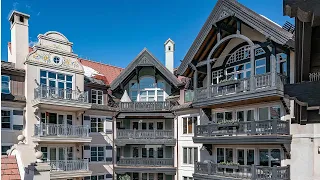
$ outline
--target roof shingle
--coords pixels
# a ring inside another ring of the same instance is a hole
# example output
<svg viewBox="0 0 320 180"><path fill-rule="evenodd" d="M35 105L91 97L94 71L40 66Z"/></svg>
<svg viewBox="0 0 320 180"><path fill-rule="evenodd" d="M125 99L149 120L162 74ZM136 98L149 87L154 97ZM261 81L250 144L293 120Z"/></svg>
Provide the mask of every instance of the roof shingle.
<svg viewBox="0 0 320 180"><path fill-rule="evenodd" d="M8 156L4 155L2 156L1 157L1 179L4 180L21 180L21 179L16 158L15 156Z"/></svg>

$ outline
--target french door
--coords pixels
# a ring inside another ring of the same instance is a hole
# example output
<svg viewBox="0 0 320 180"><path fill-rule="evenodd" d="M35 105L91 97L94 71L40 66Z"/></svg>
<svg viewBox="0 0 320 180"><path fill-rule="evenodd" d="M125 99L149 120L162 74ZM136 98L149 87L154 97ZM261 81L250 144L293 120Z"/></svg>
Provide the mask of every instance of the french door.
<svg viewBox="0 0 320 180"><path fill-rule="evenodd" d="M46 161L50 162L50 166L55 170L61 170L65 171L70 169L70 163L68 163L69 160L73 160L74 158L74 149L71 145L70 147L41 147L42 152L44 149L45 151L43 152Z"/></svg>
<svg viewBox="0 0 320 180"><path fill-rule="evenodd" d="M164 122L162 121L151 121L149 122L147 121L139 123L138 121L133 121L132 124L132 129L143 130L163 130L164 128Z"/></svg>

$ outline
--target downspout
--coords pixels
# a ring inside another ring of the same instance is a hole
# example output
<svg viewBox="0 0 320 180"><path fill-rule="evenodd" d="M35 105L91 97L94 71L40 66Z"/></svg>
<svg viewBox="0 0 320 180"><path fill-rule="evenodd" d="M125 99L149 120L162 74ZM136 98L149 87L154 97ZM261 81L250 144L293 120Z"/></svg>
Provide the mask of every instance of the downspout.
<svg viewBox="0 0 320 180"><path fill-rule="evenodd" d="M179 127L178 122L179 122L177 116L176 112L174 111L173 113L175 117L174 120L175 118L177 122L176 125L177 123L176 129L177 135L176 148L177 146L176 153L177 168L176 175L177 173L176 178L177 176L176 180L179 180L179 168L178 170L179 166L179 155L178 151L179 153L179 148L178 143L179 145L178 141L179 143L178 128Z"/></svg>

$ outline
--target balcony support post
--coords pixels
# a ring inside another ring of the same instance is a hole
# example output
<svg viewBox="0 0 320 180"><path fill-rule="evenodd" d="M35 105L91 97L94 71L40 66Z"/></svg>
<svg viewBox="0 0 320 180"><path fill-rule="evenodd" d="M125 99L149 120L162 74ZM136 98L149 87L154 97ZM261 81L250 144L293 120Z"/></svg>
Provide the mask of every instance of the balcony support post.
<svg viewBox="0 0 320 180"><path fill-rule="evenodd" d="M210 91L211 83L211 64L208 58L207 63L207 96L209 99L211 95Z"/></svg>
<svg viewBox="0 0 320 180"><path fill-rule="evenodd" d="M272 134L277 134L277 126L278 120L277 119L273 119L271 123L272 123Z"/></svg>
<svg viewBox="0 0 320 180"><path fill-rule="evenodd" d="M250 91L253 91L255 89L254 84L255 68L255 47L256 46L252 45L250 47L250 60L251 68L250 83Z"/></svg>
<svg viewBox="0 0 320 180"><path fill-rule="evenodd" d="M277 67L276 60L276 47L274 44L272 47L272 52L270 60L271 60L271 86L274 87L276 86L276 65Z"/></svg>
<svg viewBox="0 0 320 180"><path fill-rule="evenodd" d="M252 164L251 168L251 172L252 176L251 178L252 180L256 180L257 179L256 172L256 165Z"/></svg>

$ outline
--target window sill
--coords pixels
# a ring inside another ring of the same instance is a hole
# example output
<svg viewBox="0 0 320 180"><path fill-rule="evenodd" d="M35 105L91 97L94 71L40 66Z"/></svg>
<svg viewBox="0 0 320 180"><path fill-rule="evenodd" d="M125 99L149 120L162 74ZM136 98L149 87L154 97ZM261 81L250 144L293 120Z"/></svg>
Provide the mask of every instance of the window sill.
<svg viewBox="0 0 320 180"><path fill-rule="evenodd" d="M7 129L1 129L2 132L12 132L23 131L23 129L21 130Z"/></svg>

